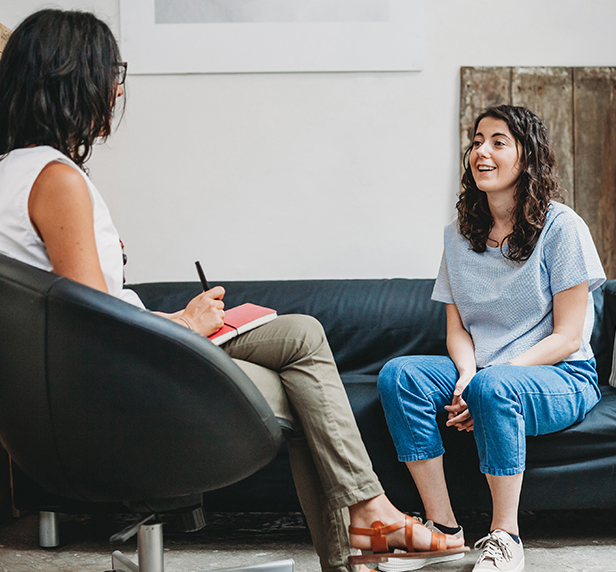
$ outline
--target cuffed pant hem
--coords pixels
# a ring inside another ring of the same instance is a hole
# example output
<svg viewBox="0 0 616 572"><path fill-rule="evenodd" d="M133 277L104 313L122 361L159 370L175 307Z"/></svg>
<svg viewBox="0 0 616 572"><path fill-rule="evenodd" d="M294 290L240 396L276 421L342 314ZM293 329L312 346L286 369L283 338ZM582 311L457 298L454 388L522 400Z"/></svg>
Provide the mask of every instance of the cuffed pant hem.
<svg viewBox="0 0 616 572"><path fill-rule="evenodd" d="M403 454L405 455L399 454L397 459L401 462L411 462L419 460L426 460L439 457L445 454L445 450L442 446L440 449L437 449L432 452L423 453Z"/></svg>
<svg viewBox="0 0 616 572"><path fill-rule="evenodd" d="M371 499L384 493L384 489L379 482L351 491L345 493L329 499L328 500L329 505L332 510L335 510L351 506L359 502Z"/></svg>
<svg viewBox="0 0 616 572"><path fill-rule="evenodd" d="M525 465L521 465L517 467L508 469L503 469L499 468L487 467L480 464L480 470L482 474L493 476L512 476L517 475L525 471Z"/></svg>

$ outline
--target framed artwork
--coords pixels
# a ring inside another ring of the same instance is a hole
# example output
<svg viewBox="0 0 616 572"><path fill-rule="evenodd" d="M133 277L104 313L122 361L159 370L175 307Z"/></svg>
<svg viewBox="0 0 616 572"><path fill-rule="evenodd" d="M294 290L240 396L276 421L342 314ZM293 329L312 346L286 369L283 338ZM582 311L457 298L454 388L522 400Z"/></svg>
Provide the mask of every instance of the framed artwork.
<svg viewBox="0 0 616 572"><path fill-rule="evenodd" d="M120 20L123 57L130 62L129 74L291 72L370 71L405 71L422 69L422 0L120 0Z"/></svg>

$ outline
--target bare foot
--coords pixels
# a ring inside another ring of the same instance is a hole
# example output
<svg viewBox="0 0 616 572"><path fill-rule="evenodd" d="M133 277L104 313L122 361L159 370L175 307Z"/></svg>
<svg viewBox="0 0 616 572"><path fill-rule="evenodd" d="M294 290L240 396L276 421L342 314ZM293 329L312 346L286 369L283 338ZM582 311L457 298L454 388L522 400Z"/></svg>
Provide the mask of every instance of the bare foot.
<svg viewBox="0 0 616 572"><path fill-rule="evenodd" d="M374 521L381 521L385 526L397 523L401 523L402 527L386 535L390 549L399 548L407 551L404 522L406 516L394 507L384 494L367 501L363 501L349 507L352 527L371 528ZM429 551L431 547L432 532L419 523L413 526L413 548L418 551ZM350 544L355 548L363 550L371 549L371 536L357 534L350 534ZM456 548L463 545L464 540L446 534L447 548Z"/></svg>

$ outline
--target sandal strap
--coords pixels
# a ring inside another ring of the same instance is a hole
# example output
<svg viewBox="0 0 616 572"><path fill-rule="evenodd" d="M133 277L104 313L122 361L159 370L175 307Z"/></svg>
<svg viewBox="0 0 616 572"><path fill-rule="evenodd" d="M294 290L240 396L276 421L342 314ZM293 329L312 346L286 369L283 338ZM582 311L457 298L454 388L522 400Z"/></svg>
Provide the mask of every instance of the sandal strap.
<svg viewBox="0 0 616 572"><path fill-rule="evenodd" d="M383 534L387 534L394 531L399 529L405 526L405 521L401 521L393 524L388 525L384 525L381 521L374 521L371 528L365 528L349 526L349 533L354 534L366 536L378 536Z"/></svg>
<svg viewBox="0 0 616 572"><path fill-rule="evenodd" d="M413 528L415 524L422 524L414 518L407 516L405 518L405 541L406 547L408 552L415 552L413 541Z"/></svg>
<svg viewBox="0 0 616 572"><path fill-rule="evenodd" d="M405 523L396 523L392 525L385 526L381 521L374 521L371 528L349 527L349 533L366 536L370 536L372 552L377 553L389 552L389 548L387 543L386 534L392 531L402 527Z"/></svg>
<svg viewBox="0 0 616 572"><path fill-rule="evenodd" d="M404 520L389 525L385 525L380 521L373 522L371 528L349 527L349 533L371 537L371 546L373 553L385 553L390 551L387 541L386 535L401 528L405 527L405 539L407 551L411 552L415 551L412 540L413 536L413 526L420 523L415 519L406 515Z"/></svg>
<svg viewBox="0 0 616 572"><path fill-rule="evenodd" d="M447 542L446 535L444 534L432 532L431 541L431 546L430 551L439 551L447 549Z"/></svg>
<svg viewBox="0 0 616 572"><path fill-rule="evenodd" d="M391 531L396 529L395 524L393 530L390 525L386 526L380 521L376 521L372 523L372 527L375 532L375 534L371 536L371 545L373 553L382 553L389 552L389 548L388 543L386 538L386 534Z"/></svg>

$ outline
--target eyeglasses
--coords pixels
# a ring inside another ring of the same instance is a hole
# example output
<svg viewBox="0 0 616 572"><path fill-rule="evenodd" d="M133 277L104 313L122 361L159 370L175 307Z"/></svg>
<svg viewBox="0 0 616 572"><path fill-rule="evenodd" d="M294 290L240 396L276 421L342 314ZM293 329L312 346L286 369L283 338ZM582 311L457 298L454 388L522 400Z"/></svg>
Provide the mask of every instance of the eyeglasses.
<svg viewBox="0 0 616 572"><path fill-rule="evenodd" d="M128 62L121 62L116 64L116 81L118 85L122 85L125 83L127 72Z"/></svg>

